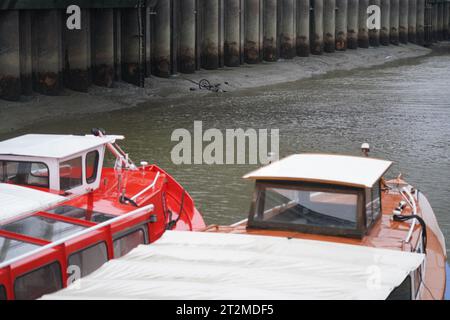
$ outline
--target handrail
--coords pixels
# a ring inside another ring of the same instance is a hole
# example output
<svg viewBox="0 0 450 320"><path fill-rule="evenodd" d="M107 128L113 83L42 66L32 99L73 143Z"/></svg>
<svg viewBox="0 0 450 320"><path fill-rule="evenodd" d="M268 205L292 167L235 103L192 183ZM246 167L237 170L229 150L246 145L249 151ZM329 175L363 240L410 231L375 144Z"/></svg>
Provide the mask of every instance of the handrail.
<svg viewBox="0 0 450 320"><path fill-rule="evenodd" d="M129 199L136 201L138 197L139 197L146 192L151 189L155 186L159 178L160 174L160 172L158 171L153 181L149 186L145 188L141 191Z"/></svg>
<svg viewBox="0 0 450 320"><path fill-rule="evenodd" d="M87 228L81 231L60 239L47 245L43 246L19 256L11 259L0 264L0 269L4 268L14 263L31 256L42 252L46 250L51 249L75 238L84 235L102 228L112 224L126 219L134 215L142 213L149 213L154 210L154 206L155 205L151 204L146 206L132 211L128 213L106 221L89 228Z"/></svg>
<svg viewBox="0 0 450 320"><path fill-rule="evenodd" d="M413 211L412 213L413 215L417 215L417 207L414 199L410 191L405 188L403 188L401 193L403 197L403 192L407 195L408 199L408 203L411 207ZM406 243L409 243L411 239L415 226L417 222L417 219L413 219L411 225L410 230L409 228L408 234L405 240Z"/></svg>

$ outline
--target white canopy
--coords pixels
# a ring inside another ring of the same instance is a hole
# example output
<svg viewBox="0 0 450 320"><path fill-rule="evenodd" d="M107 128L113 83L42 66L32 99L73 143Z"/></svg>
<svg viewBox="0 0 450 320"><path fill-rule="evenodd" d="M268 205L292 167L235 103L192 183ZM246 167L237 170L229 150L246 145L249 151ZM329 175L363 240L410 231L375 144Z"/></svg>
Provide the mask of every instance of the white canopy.
<svg viewBox="0 0 450 320"><path fill-rule="evenodd" d="M424 259L424 255L413 253L351 245L306 240L261 236L213 233L179 232L167 232L155 243L145 246L140 246L122 258L110 261L91 275L76 282L70 287L56 293L42 297L45 299L174 299L178 300L199 299L257 299L385 299L395 287L399 286L412 270L416 269Z"/></svg>
<svg viewBox="0 0 450 320"><path fill-rule="evenodd" d="M35 157L54 158L61 159L77 153L85 151L108 143L112 143L123 138L123 136L112 136L98 137L91 135L84 136L68 135L29 134L8 140L0 142L0 155L27 156Z"/></svg>
<svg viewBox="0 0 450 320"><path fill-rule="evenodd" d="M64 197L41 191L15 185L0 183L0 223L4 222L13 218L31 213L48 208L61 202L67 200Z"/></svg>
<svg viewBox="0 0 450 320"><path fill-rule="evenodd" d="M388 161L365 157L346 156L326 154L296 154L283 159L248 174L244 176L245 179L260 180L272 180L301 181L336 184L358 187L366 187L371 188L386 172L393 163Z"/></svg>

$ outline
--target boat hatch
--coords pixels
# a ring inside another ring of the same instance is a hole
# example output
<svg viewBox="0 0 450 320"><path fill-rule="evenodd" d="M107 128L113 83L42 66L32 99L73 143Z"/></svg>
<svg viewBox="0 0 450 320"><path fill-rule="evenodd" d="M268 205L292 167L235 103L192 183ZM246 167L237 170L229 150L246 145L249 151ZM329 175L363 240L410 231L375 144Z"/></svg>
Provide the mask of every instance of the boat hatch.
<svg viewBox="0 0 450 320"><path fill-rule="evenodd" d="M248 228L255 228L296 231L307 233L353 237L363 237L373 225L381 216L381 190L380 185L382 176L390 166L391 162L366 158L326 155L309 155L303 154L289 157L249 174L244 178L256 180L255 193L248 220Z"/></svg>
<svg viewBox="0 0 450 320"><path fill-rule="evenodd" d="M4 262L4 261L12 259L24 254L32 251L40 247L37 245L20 241L3 237L0 237L0 263Z"/></svg>
<svg viewBox="0 0 450 320"><path fill-rule="evenodd" d="M55 241L69 236L82 231L86 227L70 223L55 220L39 216L31 216L2 226L1 225L0 229L5 231L23 235L30 237L42 239L49 241Z"/></svg>
<svg viewBox="0 0 450 320"><path fill-rule="evenodd" d="M51 210L48 210L47 212L66 217L83 220L99 223L107 221L115 217L114 216L94 211L66 205L62 205Z"/></svg>

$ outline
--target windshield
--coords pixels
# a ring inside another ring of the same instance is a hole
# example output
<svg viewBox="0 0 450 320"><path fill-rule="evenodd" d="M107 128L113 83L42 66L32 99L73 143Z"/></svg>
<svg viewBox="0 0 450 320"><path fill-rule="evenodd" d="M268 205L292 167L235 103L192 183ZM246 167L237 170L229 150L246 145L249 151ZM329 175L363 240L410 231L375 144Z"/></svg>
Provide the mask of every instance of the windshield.
<svg viewBox="0 0 450 320"><path fill-rule="evenodd" d="M0 160L0 182L13 184L20 185L26 185L40 187L45 188L49 188L49 172L48 168L44 163L34 162L26 162L12 161Z"/></svg>
<svg viewBox="0 0 450 320"><path fill-rule="evenodd" d="M311 227L320 233L320 229L326 230L327 229L356 230L358 226L358 204L359 194L357 190L346 190L315 187L311 188L305 187L260 185L257 189L257 199L251 219L251 223L263 227L267 227L297 229L304 227Z"/></svg>

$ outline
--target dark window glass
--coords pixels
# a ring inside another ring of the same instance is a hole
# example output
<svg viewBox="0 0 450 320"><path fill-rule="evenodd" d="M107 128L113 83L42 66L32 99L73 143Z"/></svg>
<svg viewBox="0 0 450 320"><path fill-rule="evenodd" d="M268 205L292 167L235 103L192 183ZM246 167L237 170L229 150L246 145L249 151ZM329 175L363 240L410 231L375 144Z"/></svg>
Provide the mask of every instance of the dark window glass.
<svg viewBox="0 0 450 320"><path fill-rule="evenodd" d="M145 234L144 229L139 229L135 231L121 237L114 241L114 257L117 258L124 256L139 245L146 243L146 238Z"/></svg>
<svg viewBox="0 0 450 320"><path fill-rule="evenodd" d="M8 238L0 237L0 263L17 257L26 253L34 250L40 247L39 246L15 240L10 239Z"/></svg>
<svg viewBox="0 0 450 320"><path fill-rule="evenodd" d="M411 300L411 278L409 275L403 282L402 284L393 290L387 299L388 300Z"/></svg>
<svg viewBox="0 0 450 320"><path fill-rule="evenodd" d="M91 151L93 152L89 152L86 156L86 182L90 184L96 181L97 175L99 158L99 154L98 151Z"/></svg>
<svg viewBox="0 0 450 320"><path fill-rule="evenodd" d="M2 285L0 285L0 301L3 300L7 300L6 291L5 287Z"/></svg>
<svg viewBox="0 0 450 320"><path fill-rule="evenodd" d="M47 211L47 212L60 215L67 217L95 222L102 223L115 217L113 216L97 212L71 206L61 206L51 210Z"/></svg>
<svg viewBox="0 0 450 320"><path fill-rule="evenodd" d="M14 285L15 298L18 300L34 300L39 298L46 294L52 293L62 289L62 277L60 263L55 262L24 275L17 278Z"/></svg>
<svg viewBox="0 0 450 320"><path fill-rule="evenodd" d="M352 229L357 228L358 194L332 192L326 191L302 190L291 188L264 188L259 195L258 208L254 220L262 223L299 225L319 227L326 227Z"/></svg>
<svg viewBox="0 0 450 320"><path fill-rule="evenodd" d="M107 250L106 244L103 242L88 248L80 251L71 255L68 262L69 266L78 266L80 269L82 277L86 276L101 267L104 263L108 261Z"/></svg>
<svg viewBox="0 0 450 320"><path fill-rule="evenodd" d="M54 220L38 216L32 216L3 226L2 225L1 229L8 231L33 237L43 239L50 241L55 241L81 231L86 227L59 221Z"/></svg>
<svg viewBox="0 0 450 320"><path fill-rule="evenodd" d="M17 185L24 185L35 186L45 188L49 188L49 172L48 168L44 163L32 162L22 162L8 161L0 160L0 182L16 184Z"/></svg>
<svg viewBox="0 0 450 320"><path fill-rule="evenodd" d="M82 157L77 158L73 159L60 163L60 169L59 167L60 175L60 189L66 191L82 185Z"/></svg>

